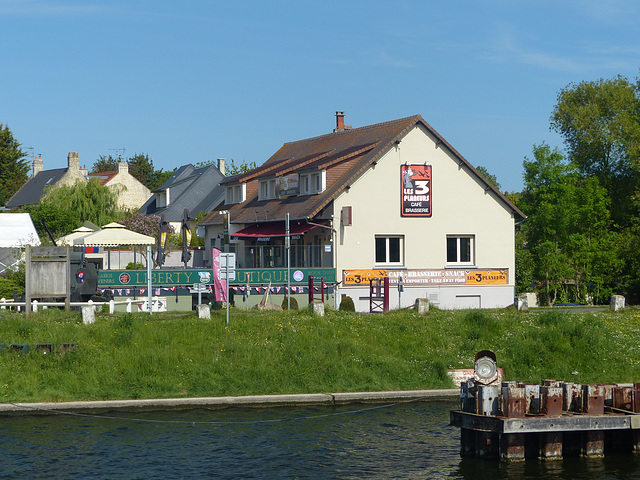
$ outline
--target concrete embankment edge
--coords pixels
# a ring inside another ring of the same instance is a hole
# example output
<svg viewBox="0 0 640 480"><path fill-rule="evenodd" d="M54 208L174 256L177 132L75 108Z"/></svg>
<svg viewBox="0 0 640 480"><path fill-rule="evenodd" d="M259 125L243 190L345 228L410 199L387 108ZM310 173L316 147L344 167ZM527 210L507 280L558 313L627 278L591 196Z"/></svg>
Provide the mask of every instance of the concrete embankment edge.
<svg viewBox="0 0 640 480"><path fill-rule="evenodd" d="M0 404L0 415L24 415L51 414L67 412L80 413L95 413L111 411L122 411L133 412L163 410L178 410L202 408L209 409L236 407L270 407L324 405L328 406L355 403L391 403L396 402L447 399L452 399L459 396L459 389L441 389L439 390L426 390L316 394L279 395L185 398L99 401L64 402L20 403L10 403L6 402Z"/></svg>

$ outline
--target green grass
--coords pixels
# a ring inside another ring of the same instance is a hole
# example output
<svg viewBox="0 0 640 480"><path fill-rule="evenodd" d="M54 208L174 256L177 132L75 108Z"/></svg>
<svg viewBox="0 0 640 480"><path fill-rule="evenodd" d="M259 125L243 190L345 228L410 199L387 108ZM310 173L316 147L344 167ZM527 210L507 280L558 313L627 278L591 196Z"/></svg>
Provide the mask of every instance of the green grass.
<svg viewBox="0 0 640 480"><path fill-rule="evenodd" d="M630 308L622 312L581 312L492 310L488 311L433 311L423 317L411 311L372 315L327 311L325 317L314 317L306 312L248 312L232 310L228 327L224 311L212 314L212 320L201 320L194 314L142 314L110 315L98 314L94 325L83 325L81 315L52 309L29 317L4 311L0 321L0 344L27 343L33 348L27 356L5 350L0 353L0 401L20 402L152 398L423 389L452 387L446 369L472 368L474 353L487 348L494 351L507 379L535 383L548 379L593 383L640 381L640 314ZM77 342L77 349L65 354L41 355L34 351L35 343L62 343Z"/></svg>

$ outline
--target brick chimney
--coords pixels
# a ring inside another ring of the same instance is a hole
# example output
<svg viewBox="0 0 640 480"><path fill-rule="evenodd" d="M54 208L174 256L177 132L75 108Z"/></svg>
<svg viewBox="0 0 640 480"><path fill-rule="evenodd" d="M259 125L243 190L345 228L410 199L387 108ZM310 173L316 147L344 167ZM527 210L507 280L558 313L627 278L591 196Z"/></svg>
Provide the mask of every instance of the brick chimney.
<svg viewBox="0 0 640 480"><path fill-rule="evenodd" d="M344 121L345 115L344 111L336 111L336 127L333 131L335 132L348 130L352 129L352 125L345 125Z"/></svg>
<svg viewBox="0 0 640 480"><path fill-rule="evenodd" d="M219 171L224 175L225 175L225 159L223 158L218 158L217 161L218 165L217 166Z"/></svg>
<svg viewBox="0 0 640 480"><path fill-rule="evenodd" d="M35 156L32 164L33 168L33 172L32 177L33 177L43 170L43 162L40 154L39 156Z"/></svg>
<svg viewBox="0 0 640 480"><path fill-rule="evenodd" d="M80 171L79 156L78 152L69 152L68 155L68 171Z"/></svg>

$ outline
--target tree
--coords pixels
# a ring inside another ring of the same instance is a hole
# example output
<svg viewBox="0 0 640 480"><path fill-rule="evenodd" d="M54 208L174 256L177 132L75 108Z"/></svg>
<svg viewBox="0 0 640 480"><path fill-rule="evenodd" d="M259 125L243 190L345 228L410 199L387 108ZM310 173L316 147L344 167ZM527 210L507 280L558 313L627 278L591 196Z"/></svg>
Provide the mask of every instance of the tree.
<svg viewBox="0 0 640 480"><path fill-rule="evenodd" d="M160 226L160 217L156 215L150 215L146 216L139 213L135 213L118 222L127 228L132 231L156 238L158 238ZM165 252L168 252L171 248L175 248L180 244L181 240L175 231L174 227L168 224L169 233ZM155 262L157 250L157 245L152 246L152 260ZM146 258L146 254L142 251L142 255Z"/></svg>
<svg viewBox="0 0 640 480"><path fill-rule="evenodd" d="M521 243L530 259L520 252L519 264L533 264L533 278L543 287L543 293L548 304L552 306L558 299L584 302L590 297L600 301L607 298L611 291L611 287L620 269L617 252L617 235L610 231L609 201L606 191L595 176L584 178L578 175L576 166L567 162L557 148L553 150L547 145L534 146L534 160L524 159L524 189L520 206L528 217L523 226L524 239Z"/></svg>
<svg viewBox="0 0 640 480"><path fill-rule="evenodd" d="M154 168L152 159L146 154L136 154L127 159L128 166L130 174L152 191L160 187L175 171L175 169L164 173L162 169L158 170ZM108 171L118 171L118 164L123 159L110 156L100 156L98 160L92 165L91 173L96 173Z"/></svg>
<svg viewBox="0 0 640 480"><path fill-rule="evenodd" d="M255 162L244 162L240 165L236 165L233 157L230 162L226 165L225 170L225 176L231 176L247 172L254 169L258 166Z"/></svg>
<svg viewBox="0 0 640 480"><path fill-rule="evenodd" d="M594 176L607 191L614 209L612 215L617 224L626 225L631 213L635 213L632 196L640 184L640 108L639 85L634 85L621 75L612 79L572 84L558 93L558 100L551 117L551 128L562 135L567 146L569 158L583 178Z"/></svg>
<svg viewBox="0 0 640 480"><path fill-rule="evenodd" d="M99 158L93 165L90 173L97 173L114 171L118 171L118 164L120 160L110 155L108 156L100 156Z"/></svg>
<svg viewBox="0 0 640 480"><path fill-rule="evenodd" d="M484 176L486 180L487 180L492 183L494 187L496 187L499 191L501 188L501 186L497 179L497 177L489 172L486 168L482 166L479 166L475 169Z"/></svg>
<svg viewBox="0 0 640 480"><path fill-rule="evenodd" d="M26 154L20 149L21 145L14 137L8 126L0 123L0 205L5 205L8 200L14 195L27 180L30 168L29 164L25 158Z"/></svg>
<svg viewBox="0 0 640 480"><path fill-rule="evenodd" d="M38 205L29 205L24 207L24 212L29 213L40 238L43 243L49 243L49 237L47 228L55 240L70 233L82 224L74 213L65 207L58 206L53 203L42 202Z"/></svg>
<svg viewBox="0 0 640 480"><path fill-rule="evenodd" d="M57 186L46 190L44 198L40 201L40 207L57 209L72 212L76 220L75 225L71 229L76 228L85 221L89 221L99 226L120 220L127 215L118 205L118 189L101 185L99 179L91 179L87 182L77 181L73 186Z"/></svg>

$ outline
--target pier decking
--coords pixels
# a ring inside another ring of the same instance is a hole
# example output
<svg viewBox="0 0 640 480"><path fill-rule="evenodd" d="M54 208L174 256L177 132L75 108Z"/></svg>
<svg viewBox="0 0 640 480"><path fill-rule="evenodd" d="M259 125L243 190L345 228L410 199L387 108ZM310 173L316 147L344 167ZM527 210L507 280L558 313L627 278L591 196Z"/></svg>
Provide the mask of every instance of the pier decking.
<svg viewBox="0 0 640 480"><path fill-rule="evenodd" d="M461 429L461 455L497 458L508 461L518 461L533 457L547 460L560 459L566 456L581 455L587 457L601 457L608 451L621 451L640 453L640 383L629 385L587 385L549 380L544 380L541 385L527 385L515 382L504 382L500 385L484 385L473 380L461 385L460 410L450 412L450 424Z"/></svg>

